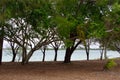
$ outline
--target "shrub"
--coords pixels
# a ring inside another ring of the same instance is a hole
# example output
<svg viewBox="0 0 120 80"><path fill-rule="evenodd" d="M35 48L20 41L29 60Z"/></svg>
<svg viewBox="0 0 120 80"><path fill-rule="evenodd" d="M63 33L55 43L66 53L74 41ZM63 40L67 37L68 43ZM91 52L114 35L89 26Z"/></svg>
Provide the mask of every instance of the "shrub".
<svg viewBox="0 0 120 80"><path fill-rule="evenodd" d="M110 70L116 66L117 66L117 64L113 59L109 59L111 60L108 60L104 67L104 70Z"/></svg>

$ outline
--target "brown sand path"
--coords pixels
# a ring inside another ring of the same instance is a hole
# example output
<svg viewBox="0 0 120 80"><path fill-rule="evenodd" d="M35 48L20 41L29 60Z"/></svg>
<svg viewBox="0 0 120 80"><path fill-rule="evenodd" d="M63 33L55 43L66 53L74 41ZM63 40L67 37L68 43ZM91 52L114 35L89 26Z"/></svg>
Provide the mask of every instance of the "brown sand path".
<svg viewBox="0 0 120 80"><path fill-rule="evenodd" d="M46 63L38 62L32 62L28 64L23 66L19 63L2 63L4 64L0 66L0 80L120 80L120 61L118 60L117 62L119 65L110 71L103 71L103 66L105 63L105 61L79 61L73 62L69 64L64 64L61 62L44 62Z"/></svg>

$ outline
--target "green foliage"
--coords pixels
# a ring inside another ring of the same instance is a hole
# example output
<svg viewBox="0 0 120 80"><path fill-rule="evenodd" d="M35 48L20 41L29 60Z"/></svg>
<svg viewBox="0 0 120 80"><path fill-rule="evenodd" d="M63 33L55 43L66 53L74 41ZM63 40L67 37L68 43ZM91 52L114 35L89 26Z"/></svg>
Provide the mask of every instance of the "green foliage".
<svg viewBox="0 0 120 80"><path fill-rule="evenodd" d="M64 42L66 47L71 47L73 45L73 41L69 40L70 39L65 39Z"/></svg>
<svg viewBox="0 0 120 80"><path fill-rule="evenodd" d="M62 15L62 12L64 16L68 16L73 14L77 8L76 8L78 0L68 0L70 1L64 0L59 0L56 5L56 9L58 14Z"/></svg>
<svg viewBox="0 0 120 80"><path fill-rule="evenodd" d="M114 12L120 15L120 4L119 3L115 3L112 8Z"/></svg>
<svg viewBox="0 0 120 80"><path fill-rule="evenodd" d="M84 42L86 38L85 33L81 27L79 25L77 28L77 32L78 38Z"/></svg>
<svg viewBox="0 0 120 80"><path fill-rule="evenodd" d="M102 7L103 6L107 6L110 2L110 0L96 0L97 5L98 5Z"/></svg>
<svg viewBox="0 0 120 80"><path fill-rule="evenodd" d="M112 59L111 59L105 64L104 68L105 70L109 70L115 67L116 65L117 67L117 63Z"/></svg>
<svg viewBox="0 0 120 80"><path fill-rule="evenodd" d="M58 15L55 19L56 24L58 24L58 32L59 32L61 36L68 38L70 35L70 33L73 29L74 31L75 25L74 21L71 21L63 17L59 16Z"/></svg>
<svg viewBox="0 0 120 80"><path fill-rule="evenodd" d="M66 46L67 47L71 46L73 43L74 42L70 40L70 35L71 33L75 34L74 30L75 31L76 31L75 28L75 24L73 19L73 23L72 21L65 18L61 16L56 16L55 21L54 21L57 25L58 36L63 40Z"/></svg>

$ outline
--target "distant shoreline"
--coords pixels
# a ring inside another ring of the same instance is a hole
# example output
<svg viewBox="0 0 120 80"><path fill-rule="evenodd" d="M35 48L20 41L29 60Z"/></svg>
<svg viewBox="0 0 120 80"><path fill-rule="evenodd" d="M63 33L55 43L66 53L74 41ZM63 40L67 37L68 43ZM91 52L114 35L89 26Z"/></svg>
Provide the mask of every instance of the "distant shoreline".
<svg viewBox="0 0 120 80"><path fill-rule="evenodd" d="M3 48L3 50L11 50L11 48ZM92 50L102 50L98 48L99 49L89 49ZM78 50L86 50L84 49L75 49ZM49 50L55 50L53 49L46 49ZM61 50L67 50L65 49L58 49ZM30 50L29 48L28 50ZM39 50L40 50L40 49L39 48ZM113 49L113 51L114 51L114 50Z"/></svg>

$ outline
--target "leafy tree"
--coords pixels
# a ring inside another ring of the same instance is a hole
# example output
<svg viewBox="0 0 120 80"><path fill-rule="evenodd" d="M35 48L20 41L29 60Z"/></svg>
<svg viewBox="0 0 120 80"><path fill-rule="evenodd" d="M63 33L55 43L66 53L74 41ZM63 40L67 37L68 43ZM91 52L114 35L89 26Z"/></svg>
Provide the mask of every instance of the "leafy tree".
<svg viewBox="0 0 120 80"><path fill-rule="evenodd" d="M113 28L111 32L112 32L113 36L111 41L109 45L110 47L110 49L118 51L120 54L120 45L119 47L120 41L119 35L120 29L120 18L119 20L120 16L120 5L119 1L115 3L114 4L112 7L112 11L110 17L109 15L109 20L111 24L112 22L112 28Z"/></svg>
<svg viewBox="0 0 120 80"><path fill-rule="evenodd" d="M29 13L27 18L26 19L27 23L29 23L32 27L33 31L34 29L35 31L38 35L39 36L38 41L38 43L34 45L34 49L33 47L30 52L28 54L25 61L26 64L32 55L34 51L39 49L43 46L48 44L54 41L52 38L54 35L55 34L51 32L53 26L52 21L51 19L53 18L52 3L48 0L47 1L43 0L37 1L39 0L36 0L31 3L33 4L34 2L34 5L30 8L33 8L29 11L31 12ZM30 4L29 6L31 6Z"/></svg>
<svg viewBox="0 0 120 80"><path fill-rule="evenodd" d="M107 49L111 46L109 45L113 45L111 44L115 42L119 39L116 38L119 36L115 36L116 34L117 33L118 33L120 28L119 25L119 19L118 19L120 16L119 12L120 10L119 8L118 10L119 4L119 2L117 1L112 2L114 3L109 4L108 8L109 8L108 12L107 9L105 14L107 15L104 15L103 20L104 18L104 25L105 29L104 27L105 31L105 32L103 36L101 36L101 38L100 42L102 42L102 44L105 56L106 56L106 49Z"/></svg>
<svg viewBox="0 0 120 80"><path fill-rule="evenodd" d="M58 32L60 32L59 34L62 39L65 43L67 48L66 49L66 53L64 62L66 63L70 62L70 59L73 52L76 48L82 41L83 41L86 45L85 40L90 38L94 36L95 37L101 37L104 33L102 32L105 32L104 27L105 29L104 24L104 22L102 18L102 17L107 14L103 12L106 12L108 9L108 0L103 0L102 3L98 0L99 1L89 0L69 0L69 2L64 0L60 0L56 6L57 6L56 12L57 14L56 19L58 26ZM75 43L78 38L80 40L76 43ZM87 55L89 54L88 52Z"/></svg>
<svg viewBox="0 0 120 80"><path fill-rule="evenodd" d="M9 27L5 27L6 35L6 39L7 37L10 41L12 37L13 42L17 44L21 47L22 47L22 63L27 63L30 58L32 55L34 51L39 49L44 45L48 44L54 41L51 41L52 38L50 37L55 36L51 33L50 29L51 25L51 11L52 11L50 7L51 7L51 5L48 0L47 2L43 0L32 0L30 1L26 0L22 1L24 0L13 1L7 2L12 4L10 5L9 6L9 13L11 18L7 21L7 23ZM30 50L27 54L27 49L30 48Z"/></svg>
<svg viewBox="0 0 120 80"><path fill-rule="evenodd" d="M56 15L57 13L56 20L57 25L58 29L57 27L59 35L59 36L65 44L66 46L66 52L64 61L65 63L69 63L70 61L71 56L74 51L76 48L81 42L81 40L76 43L77 37L77 27L79 24L78 20L81 21L80 19L81 15L79 13L80 3L81 5L82 1L79 2L78 0L69 0L69 2L64 0L60 0L56 5ZM83 19L83 16L82 17Z"/></svg>

